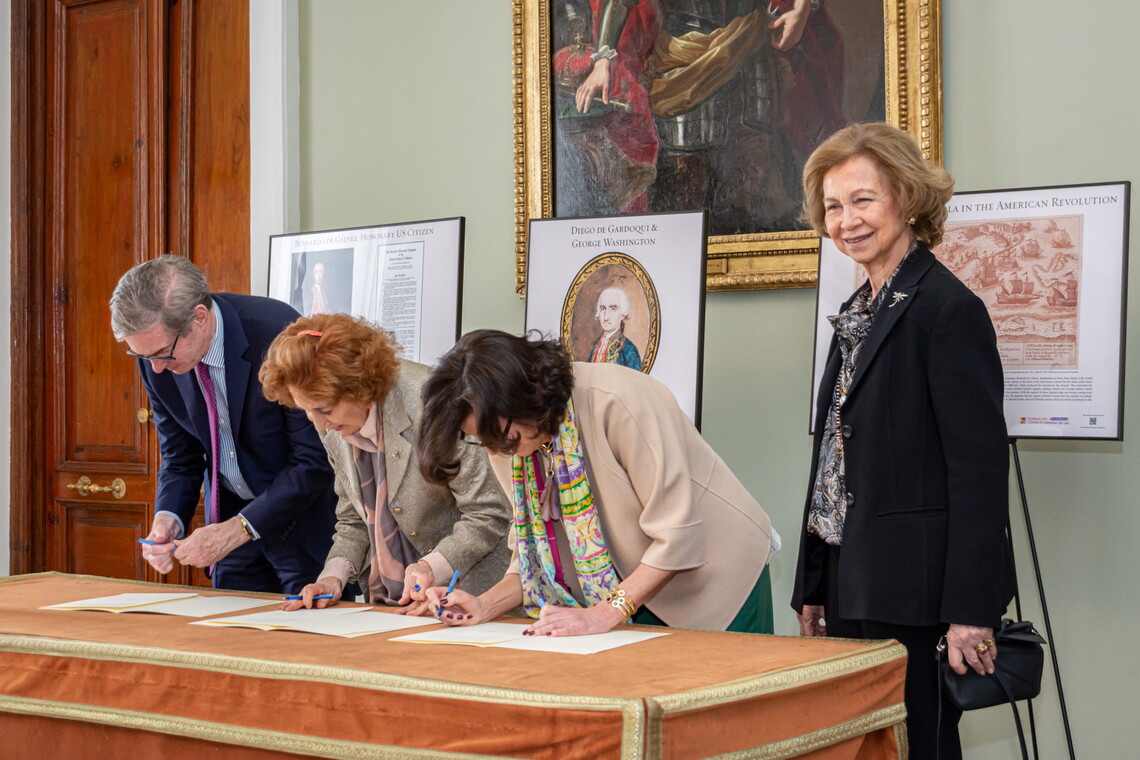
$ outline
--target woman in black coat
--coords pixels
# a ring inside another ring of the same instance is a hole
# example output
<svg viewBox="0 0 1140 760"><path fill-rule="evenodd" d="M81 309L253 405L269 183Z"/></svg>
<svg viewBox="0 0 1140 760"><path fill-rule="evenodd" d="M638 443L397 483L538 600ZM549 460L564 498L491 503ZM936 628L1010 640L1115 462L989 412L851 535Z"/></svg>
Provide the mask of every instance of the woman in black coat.
<svg viewBox="0 0 1140 760"><path fill-rule="evenodd" d="M804 635L897 639L908 648L906 692L911 758L961 758L957 727L961 713L942 701L940 734L935 648L943 635L947 638L950 664L959 672L992 673L997 651L992 634L1013 595L1015 582L1005 530L1008 519L1008 438L1003 412L1003 376L994 330L983 303L929 252L940 241L954 182L944 170L925 161L911 136L887 124L858 124L835 133L811 155L804 170L805 215L818 232L865 269L868 279L830 320L835 330L817 399L813 458L792 603Z"/></svg>

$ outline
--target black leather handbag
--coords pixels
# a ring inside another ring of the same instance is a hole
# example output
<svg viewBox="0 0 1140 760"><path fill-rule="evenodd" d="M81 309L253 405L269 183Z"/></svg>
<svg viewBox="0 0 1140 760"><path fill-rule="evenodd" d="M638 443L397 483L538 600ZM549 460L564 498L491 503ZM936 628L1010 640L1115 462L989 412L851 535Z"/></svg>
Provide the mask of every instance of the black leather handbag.
<svg viewBox="0 0 1140 760"><path fill-rule="evenodd" d="M965 674L959 676L949 665L945 636L939 643L936 654L942 687L942 695L962 711L984 708L1009 703L1013 711L1023 757L1029 759L1016 701L1035 698L1040 693L1044 659L1043 646L1046 642L1031 622L1005 619L994 637L998 655L994 661L995 671L992 675L982 675L968 668Z"/></svg>

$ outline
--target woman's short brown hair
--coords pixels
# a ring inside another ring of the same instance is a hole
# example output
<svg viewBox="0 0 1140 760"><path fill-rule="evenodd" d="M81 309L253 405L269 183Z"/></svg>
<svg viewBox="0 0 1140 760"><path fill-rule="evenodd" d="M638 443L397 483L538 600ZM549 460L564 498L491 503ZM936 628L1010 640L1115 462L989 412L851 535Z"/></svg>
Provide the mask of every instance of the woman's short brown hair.
<svg viewBox="0 0 1140 760"><path fill-rule="evenodd" d="M364 403L382 401L395 384L399 372L398 346L391 334L366 320L343 314L328 314L300 318L283 330L270 345L259 374L263 394L267 399L292 407L298 407L289 388L295 388L310 398L334 405L345 400Z"/></svg>
<svg viewBox="0 0 1140 760"><path fill-rule="evenodd" d="M812 153L805 165L803 175L804 205L802 217L821 236L828 237L824 220L823 183L827 172L855 157L864 156L872 160L885 175L890 192L905 218L914 217L915 221L911 227L916 237L931 248L941 241L947 213L946 205L952 196L954 181L945 169L926 160L913 137L903 130L885 123L862 123L847 127L833 134Z"/></svg>

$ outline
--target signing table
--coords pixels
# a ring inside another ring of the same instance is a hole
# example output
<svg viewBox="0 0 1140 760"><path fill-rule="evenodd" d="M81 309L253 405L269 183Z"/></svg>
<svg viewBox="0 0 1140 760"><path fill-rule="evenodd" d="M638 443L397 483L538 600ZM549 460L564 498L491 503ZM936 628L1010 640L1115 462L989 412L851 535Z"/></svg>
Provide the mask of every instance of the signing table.
<svg viewBox="0 0 1140 760"><path fill-rule="evenodd" d="M224 758L231 760L309 757L390 759L507 757L558 760L815 757L833 760L906 757L904 693L905 650L898 643L780 637L670 629L669 635L588 656L389 641L407 630L352 639L301 633L190 625L191 618L155 614L41 610L42 606L122 593L180 590L173 586L50 573L0 579L0 734L4 758Z"/></svg>

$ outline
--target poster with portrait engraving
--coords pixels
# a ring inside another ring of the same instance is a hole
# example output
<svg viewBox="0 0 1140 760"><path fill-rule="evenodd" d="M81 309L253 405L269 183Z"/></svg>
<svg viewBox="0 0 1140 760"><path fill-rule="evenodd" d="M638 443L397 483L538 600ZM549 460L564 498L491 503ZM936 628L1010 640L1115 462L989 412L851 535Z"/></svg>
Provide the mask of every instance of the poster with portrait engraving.
<svg viewBox="0 0 1140 760"><path fill-rule="evenodd" d="M615 363L653 376L671 388L681 408L699 427L703 337L706 237L704 211L612 217L531 219L529 232L527 326L561 340L574 361Z"/></svg>
<svg viewBox="0 0 1140 760"><path fill-rule="evenodd" d="M431 365L457 341L461 305L464 218L454 218L280 235L270 237L268 296L288 303L304 316L328 313L349 313L369 320L394 333L403 358Z"/></svg>
<svg viewBox="0 0 1140 760"><path fill-rule="evenodd" d="M953 196L942 242L934 250L935 256L984 301L994 326L1005 375L1005 416L1011 438L1066 438L1122 440L1127 247L1130 182L958 193ZM833 331L826 317L835 313L865 279L862 269L826 240L821 248L819 290L817 302L814 389L818 386Z"/></svg>

